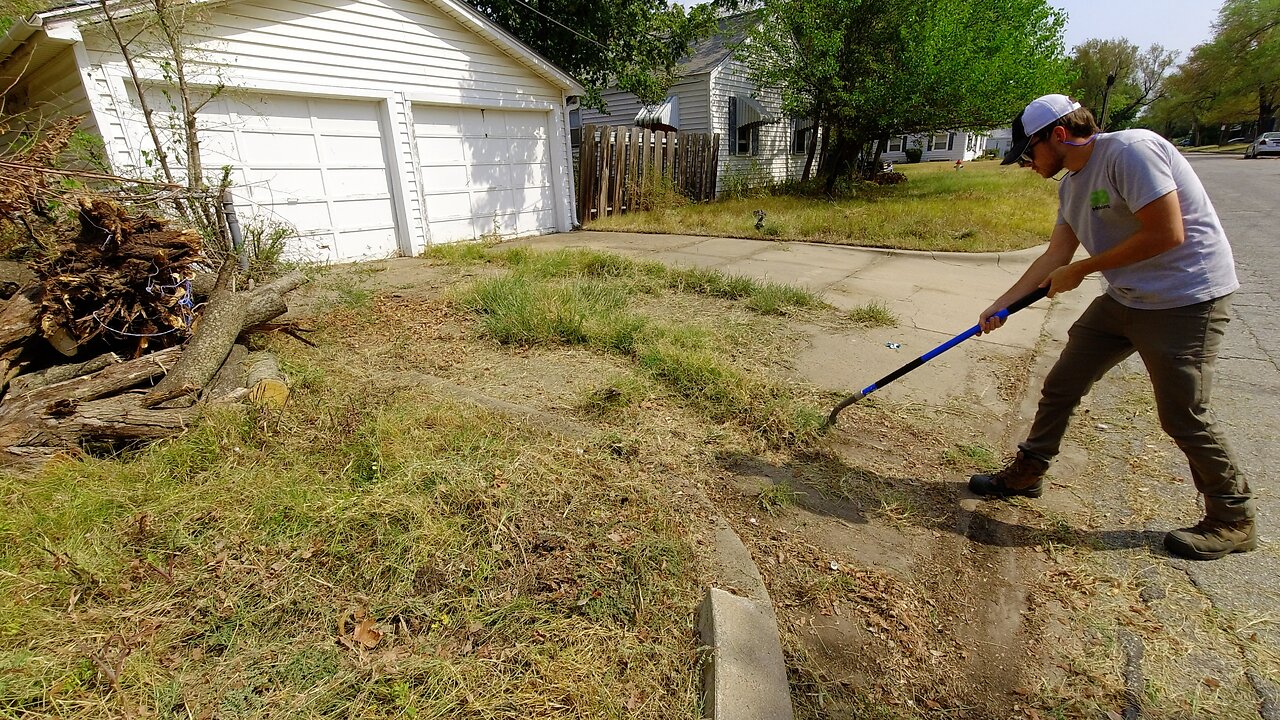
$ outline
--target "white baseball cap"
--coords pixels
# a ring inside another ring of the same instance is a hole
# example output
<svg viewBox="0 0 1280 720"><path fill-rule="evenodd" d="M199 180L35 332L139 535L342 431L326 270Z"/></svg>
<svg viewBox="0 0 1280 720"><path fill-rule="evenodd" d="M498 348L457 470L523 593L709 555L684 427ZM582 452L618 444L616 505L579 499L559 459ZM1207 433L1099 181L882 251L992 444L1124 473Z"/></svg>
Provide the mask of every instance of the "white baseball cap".
<svg viewBox="0 0 1280 720"><path fill-rule="evenodd" d="M1048 126L1060 118L1082 107L1080 103L1063 94L1049 94L1037 98L1027 105L1023 111L1018 114L1013 123L1012 147L1005 155L1001 164L1007 165L1018 161L1025 151L1032 135Z"/></svg>

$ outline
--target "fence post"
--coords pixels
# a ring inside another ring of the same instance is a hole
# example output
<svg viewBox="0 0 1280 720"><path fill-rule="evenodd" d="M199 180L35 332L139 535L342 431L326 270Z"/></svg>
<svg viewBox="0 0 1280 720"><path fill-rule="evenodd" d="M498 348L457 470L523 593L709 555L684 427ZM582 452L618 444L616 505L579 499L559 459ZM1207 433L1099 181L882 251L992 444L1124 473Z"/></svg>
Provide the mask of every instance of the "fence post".
<svg viewBox="0 0 1280 720"><path fill-rule="evenodd" d="M600 154L601 158L598 186L594 189L597 200L597 218L607 217L608 205L608 189L610 169L612 130L609 126L601 126Z"/></svg>
<svg viewBox="0 0 1280 720"><path fill-rule="evenodd" d="M625 134L625 128L617 128L614 150L614 161L615 165L611 197L612 201L611 215L621 214L622 190L625 183L624 166L624 158L626 145Z"/></svg>

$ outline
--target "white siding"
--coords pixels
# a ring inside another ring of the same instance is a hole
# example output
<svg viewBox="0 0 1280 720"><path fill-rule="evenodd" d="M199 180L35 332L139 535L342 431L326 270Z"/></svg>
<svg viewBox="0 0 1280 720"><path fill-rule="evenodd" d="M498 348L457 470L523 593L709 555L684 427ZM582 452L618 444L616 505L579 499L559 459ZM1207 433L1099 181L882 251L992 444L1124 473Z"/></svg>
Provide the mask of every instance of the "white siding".
<svg viewBox="0 0 1280 720"><path fill-rule="evenodd" d="M225 83L228 99L271 93L379 102L390 126L387 139L395 192L404 194L401 217L406 225L404 243L418 253L427 241L412 130L413 102L549 112L563 106L564 90L459 22L435 4L419 0L240 0L205 9L186 29L194 42L189 54L193 65L188 75L206 84ZM83 29L91 75L101 79L92 86L101 107L113 107L120 123L103 128L104 141L120 169L139 165L150 142L139 112L132 107L127 68L105 29ZM559 203L570 203L568 143L558 138L550 147ZM144 64L143 74L158 82L162 77L154 65Z"/></svg>
<svg viewBox="0 0 1280 720"><path fill-rule="evenodd" d="M937 147L931 147L932 135L908 135L905 148L918 147L922 150L921 162L954 162L958 160L969 161L981 156L986 148L987 136L982 134L958 131L953 133L950 151L944 143ZM882 161L902 162L906 161L906 155L904 151L884 151L881 156Z"/></svg>
<svg viewBox="0 0 1280 720"><path fill-rule="evenodd" d="M709 110L709 74L704 73L682 77L668 90L668 96L677 96L679 107L679 131L704 133L716 131L711 127L711 118ZM613 126L631 126L642 105L638 97L627 91L611 90L604 93L607 114L595 109L582 109L581 114L582 124L603 124Z"/></svg>
<svg viewBox="0 0 1280 720"><path fill-rule="evenodd" d="M734 176L745 176L751 186L801 177L806 156L791 154L791 120L781 115L781 101L779 95L773 91L758 92L747 77L745 65L735 59L731 58L711 73L710 111L713 130L721 134L716 192L723 193L726 187L726 180ZM728 99L736 95L746 95L754 97L766 111L779 118L779 122L762 125L759 132L759 146L755 155L733 155L729 153L728 120Z"/></svg>

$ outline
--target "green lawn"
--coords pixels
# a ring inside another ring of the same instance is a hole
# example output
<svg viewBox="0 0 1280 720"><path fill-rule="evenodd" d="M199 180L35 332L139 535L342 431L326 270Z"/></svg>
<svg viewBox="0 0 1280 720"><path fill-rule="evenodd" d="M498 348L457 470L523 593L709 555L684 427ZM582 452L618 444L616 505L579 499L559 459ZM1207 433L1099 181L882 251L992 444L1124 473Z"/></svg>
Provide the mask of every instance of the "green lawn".
<svg viewBox="0 0 1280 720"><path fill-rule="evenodd" d="M990 252L1028 248L1047 240L1055 218L1057 185L1018 167L1001 167L993 161L971 162L957 172L950 163L903 164L896 167L910 178L906 184L881 187L870 185L858 187L855 196L833 200L791 196L767 196L693 204L671 204L656 210L604 218L586 224L587 229L791 240L930 251ZM763 229L756 230L753 212L758 209L766 213Z"/></svg>

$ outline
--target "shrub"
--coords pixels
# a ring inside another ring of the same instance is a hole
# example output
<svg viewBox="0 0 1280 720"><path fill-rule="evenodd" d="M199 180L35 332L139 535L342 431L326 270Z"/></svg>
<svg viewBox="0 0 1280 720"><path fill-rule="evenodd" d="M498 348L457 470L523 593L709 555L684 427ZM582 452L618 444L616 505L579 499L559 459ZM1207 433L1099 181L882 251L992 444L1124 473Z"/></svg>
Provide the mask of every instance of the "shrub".
<svg viewBox="0 0 1280 720"><path fill-rule="evenodd" d="M914 147L910 147L904 150L908 163L915 163L920 162L923 152L921 148Z"/></svg>
<svg viewBox="0 0 1280 720"><path fill-rule="evenodd" d="M872 182L878 185L894 185L907 182L907 176L903 173L894 171L892 172L882 172L878 173L872 178Z"/></svg>

